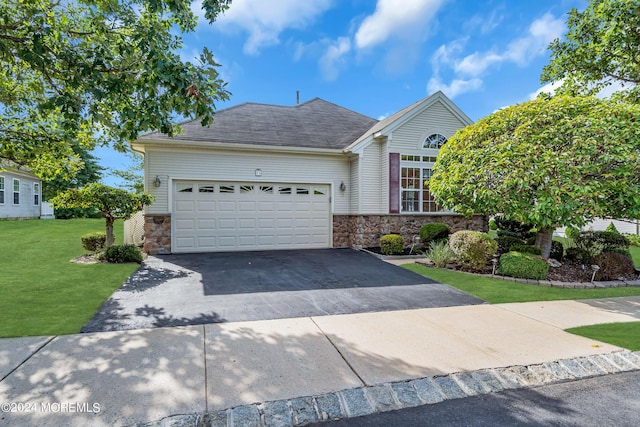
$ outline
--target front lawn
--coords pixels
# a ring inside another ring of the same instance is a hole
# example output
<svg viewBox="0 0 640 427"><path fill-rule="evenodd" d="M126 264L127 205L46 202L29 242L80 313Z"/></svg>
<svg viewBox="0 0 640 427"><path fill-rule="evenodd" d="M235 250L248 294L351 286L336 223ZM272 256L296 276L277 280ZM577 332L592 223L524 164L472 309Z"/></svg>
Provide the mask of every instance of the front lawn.
<svg viewBox="0 0 640 427"><path fill-rule="evenodd" d="M481 276L470 275L454 271L427 267L416 264L405 264L405 268L478 297L492 304L504 303L538 301L585 299L640 295L640 287L630 287L587 289L572 289L556 288L520 283Z"/></svg>
<svg viewBox="0 0 640 427"><path fill-rule="evenodd" d="M578 335L628 349L632 351L640 351L640 322L629 322L627 323L620 323L602 324L589 326L585 326L568 329L565 331Z"/></svg>
<svg viewBox="0 0 640 427"><path fill-rule="evenodd" d="M84 324L93 317L99 307L137 268L138 264L103 264L83 265L73 263L69 261L85 253L79 237L87 232L104 231L104 219L75 219L70 220L44 220L0 221L0 253L2 257L2 267L0 271L0 337L7 337L68 334L77 333ZM123 243L123 221L116 221L115 226L116 243Z"/></svg>

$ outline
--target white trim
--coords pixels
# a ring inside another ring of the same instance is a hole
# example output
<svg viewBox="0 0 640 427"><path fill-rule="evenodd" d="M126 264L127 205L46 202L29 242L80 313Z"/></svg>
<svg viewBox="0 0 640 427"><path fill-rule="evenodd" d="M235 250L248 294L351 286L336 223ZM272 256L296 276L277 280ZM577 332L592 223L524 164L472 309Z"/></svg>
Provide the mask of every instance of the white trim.
<svg viewBox="0 0 640 427"><path fill-rule="evenodd" d="M131 143L132 148L136 151L144 153L146 146L154 148L163 148L171 150L187 148L194 149L226 149L230 151L272 152L308 154L317 154L341 156L344 155L343 149L332 149L304 147L282 146L255 145L251 144L214 142L204 141L174 140L158 140L150 139L148 140L137 140Z"/></svg>

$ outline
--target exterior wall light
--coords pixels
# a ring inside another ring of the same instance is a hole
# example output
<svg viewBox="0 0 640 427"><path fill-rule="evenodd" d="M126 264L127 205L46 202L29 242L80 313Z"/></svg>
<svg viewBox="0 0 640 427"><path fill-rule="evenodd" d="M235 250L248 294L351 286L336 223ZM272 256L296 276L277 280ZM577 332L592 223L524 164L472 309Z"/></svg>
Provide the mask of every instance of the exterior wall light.
<svg viewBox="0 0 640 427"><path fill-rule="evenodd" d="M343 180L340 184L339 188L341 192L344 192L346 190L346 186Z"/></svg>
<svg viewBox="0 0 640 427"><path fill-rule="evenodd" d="M161 183L161 180L158 175L156 175L155 180L154 179L153 183L155 187L160 187Z"/></svg>

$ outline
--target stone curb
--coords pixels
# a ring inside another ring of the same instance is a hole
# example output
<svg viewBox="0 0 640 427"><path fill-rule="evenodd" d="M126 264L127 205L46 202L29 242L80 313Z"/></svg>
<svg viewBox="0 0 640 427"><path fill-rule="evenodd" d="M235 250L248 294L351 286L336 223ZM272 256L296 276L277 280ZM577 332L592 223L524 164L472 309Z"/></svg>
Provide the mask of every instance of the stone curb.
<svg viewBox="0 0 640 427"><path fill-rule="evenodd" d="M510 389L533 387L571 380L636 370L640 370L640 352L625 351L561 360L534 365L487 369L469 372L461 372L445 375L367 386L319 395L251 404L204 413L171 416L155 422L135 424L131 427L295 427L325 421L355 417L437 403L442 401L498 392Z"/></svg>

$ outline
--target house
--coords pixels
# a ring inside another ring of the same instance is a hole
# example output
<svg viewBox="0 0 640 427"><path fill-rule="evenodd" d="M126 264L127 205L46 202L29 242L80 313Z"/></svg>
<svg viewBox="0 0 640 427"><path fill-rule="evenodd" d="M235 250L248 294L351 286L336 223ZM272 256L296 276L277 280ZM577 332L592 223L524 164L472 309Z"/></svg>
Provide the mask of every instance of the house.
<svg viewBox="0 0 640 427"><path fill-rule="evenodd" d="M24 169L15 165L9 161L0 159L0 218L39 218L41 214L41 199L42 183L41 179Z"/></svg>
<svg viewBox="0 0 640 427"><path fill-rule="evenodd" d="M473 122L440 91L380 121L318 98L291 107L248 103L218 111L211 127L203 127L198 120L182 123L183 132L172 138L157 132L145 134L131 144L134 150L144 154L145 187L156 199L145 211L145 250L150 253L167 253L279 249L379 246L380 237L391 232L404 235L407 245L425 222L446 222L453 231L465 228L487 230L486 219L479 216L467 218L439 209L424 183L428 180L439 149L455 131Z"/></svg>

